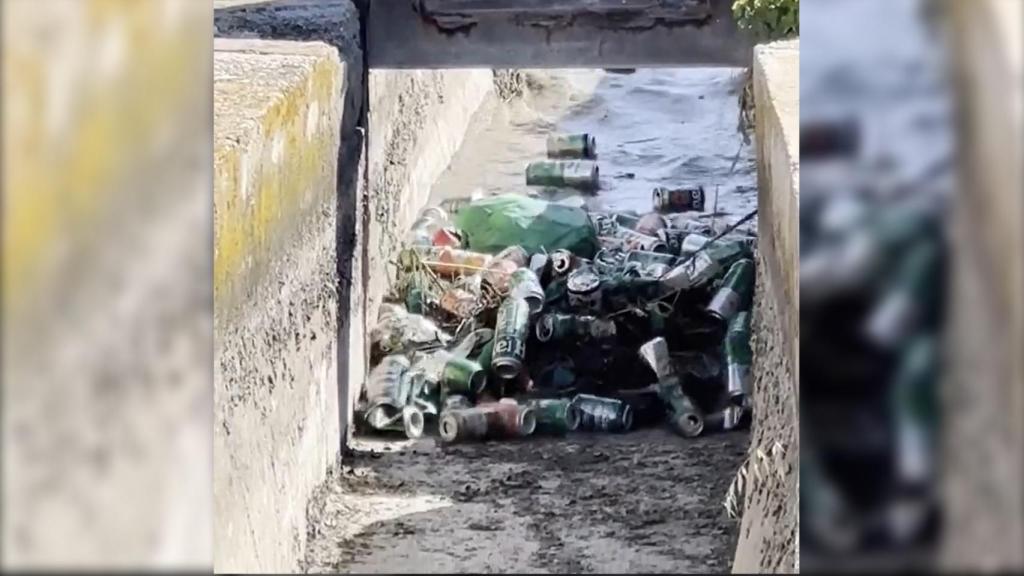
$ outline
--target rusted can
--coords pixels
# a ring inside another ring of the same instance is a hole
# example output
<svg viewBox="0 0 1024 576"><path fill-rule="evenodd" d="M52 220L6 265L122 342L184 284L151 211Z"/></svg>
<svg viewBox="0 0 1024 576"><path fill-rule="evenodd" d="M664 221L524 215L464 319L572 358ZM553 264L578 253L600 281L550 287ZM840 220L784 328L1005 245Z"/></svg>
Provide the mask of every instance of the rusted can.
<svg viewBox="0 0 1024 576"><path fill-rule="evenodd" d="M495 260L507 260L515 263L519 268L526 267L528 264L530 256L525 249L517 245L506 247L506 248L497 253L494 257Z"/></svg>
<svg viewBox="0 0 1024 576"><path fill-rule="evenodd" d="M579 394L572 400L572 404L576 407L580 414L580 429L590 431L615 432L625 432L631 430L633 423L633 417L632 408L626 403L620 400L585 394Z"/></svg>
<svg viewBox="0 0 1024 576"><path fill-rule="evenodd" d="M509 298L520 298L526 301L531 314L537 313L542 309L545 297L544 291L536 274L530 268L520 268L512 273L509 282Z"/></svg>
<svg viewBox="0 0 1024 576"><path fill-rule="evenodd" d="M511 399L502 399L502 401L480 404L476 408L483 411L486 416L489 435L497 437L515 438L528 436L533 434L537 424L535 412L530 407L520 405Z"/></svg>
<svg viewBox="0 0 1024 576"><path fill-rule="evenodd" d="M568 187L588 191L599 189L599 169L597 163L591 161L575 160L562 161L557 160L531 162L526 169L526 185L531 186L558 187Z"/></svg>
<svg viewBox="0 0 1024 576"><path fill-rule="evenodd" d="M753 260L743 259L734 263L728 270L721 286L706 307L706 311L712 316L726 323L730 322L740 311L744 310L749 306L753 293L755 269Z"/></svg>
<svg viewBox="0 0 1024 576"><path fill-rule="evenodd" d="M479 298L470 292L460 288L451 288L443 293L440 299L439 305L441 309L459 318L467 318L473 315L479 302Z"/></svg>
<svg viewBox="0 0 1024 576"><path fill-rule="evenodd" d="M441 440L448 443L456 442L479 441L487 438L489 430L487 412L478 408L461 408L448 410L442 413L438 425Z"/></svg>
<svg viewBox="0 0 1024 576"><path fill-rule="evenodd" d="M479 363L469 359L452 357L444 365L441 380L443 390L449 394L460 394L474 396L482 392L486 386L487 382L486 372Z"/></svg>
<svg viewBox="0 0 1024 576"><path fill-rule="evenodd" d="M647 235L653 236L657 236L658 232L666 228L667 224L666 220L661 214L651 212L640 218L633 228L636 232Z"/></svg>
<svg viewBox="0 0 1024 576"><path fill-rule="evenodd" d="M696 188L682 189L673 189L658 187L653 190L652 195L654 210L664 212L679 212L694 211L703 212L705 205L705 190L701 186Z"/></svg>
<svg viewBox="0 0 1024 576"><path fill-rule="evenodd" d="M601 310L602 302L601 281L599 276L593 270L586 268L581 268L571 272L567 280L567 288L569 304L574 310L588 310L597 312Z"/></svg>
<svg viewBox="0 0 1024 576"><path fill-rule="evenodd" d="M527 406L533 409L536 417L536 429L537 433L562 435L577 429L580 423L580 414L578 408L573 405L571 400L565 399L535 399L527 402Z"/></svg>
<svg viewBox="0 0 1024 576"><path fill-rule="evenodd" d="M596 139L593 135L586 133L579 134L553 134L548 136L547 141L547 153L549 158L567 158L594 159L597 157L596 148Z"/></svg>
<svg viewBox="0 0 1024 576"><path fill-rule="evenodd" d="M560 249L551 252L549 256L553 273L558 276L563 276L568 274L576 267L577 260L576 256L570 251L564 249Z"/></svg>
<svg viewBox="0 0 1024 576"><path fill-rule="evenodd" d="M525 356L529 325L529 305L524 299L511 297L505 300L498 310L495 331L493 354L490 367L499 378L510 379L516 376L522 369Z"/></svg>

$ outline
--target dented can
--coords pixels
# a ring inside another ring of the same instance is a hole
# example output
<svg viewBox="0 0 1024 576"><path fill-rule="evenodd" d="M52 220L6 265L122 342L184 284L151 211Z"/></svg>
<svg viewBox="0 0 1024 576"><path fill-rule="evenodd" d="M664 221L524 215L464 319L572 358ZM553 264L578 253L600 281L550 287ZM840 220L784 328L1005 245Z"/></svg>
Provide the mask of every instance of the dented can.
<svg viewBox="0 0 1024 576"><path fill-rule="evenodd" d="M707 306L706 311L712 316L726 323L730 322L739 312L748 308L753 294L755 272L753 260L743 259L734 263L728 270L721 286Z"/></svg>
<svg viewBox="0 0 1024 576"><path fill-rule="evenodd" d="M531 314L537 313L542 309L545 297L544 292L537 275L530 268L519 268L512 273L509 282L509 298L520 298L526 301Z"/></svg>
<svg viewBox="0 0 1024 576"><path fill-rule="evenodd" d="M529 304L522 298L510 297L505 300L498 310L495 331L493 353L491 363L491 368L498 377L505 379L510 379L516 376L522 370L525 357L529 325Z"/></svg>
<svg viewBox="0 0 1024 576"><path fill-rule="evenodd" d="M546 144L547 146L547 153L549 158L570 158L593 159L597 158L596 147L596 139L593 135L586 133L579 134L553 134L548 136Z"/></svg>
<svg viewBox="0 0 1024 576"><path fill-rule="evenodd" d="M580 421L579 428L587 431L624 432L631 430L633 423L633 417L632 408L626 403L620 400L579 393L571 402L576 407L580 414Z"/></svg>
<svg viewBox="0 0 1024 576"><path fill-rule="evenodd" d="M442 441L450 443L455 442L478 441L487 438L489 430L489 424L486 411L471 407L446 410L440 417L438 427Z"/></svg>
<svg viewBox="0 0 1024 576"><path fill-rule="evenodd" d="M478 362L464 358L453 357L447 360L443 368L441 379L441 383L444 391L449 394L460 394L473 396L482 392L486 386L487 382L486 372Z"/></svg>
<svg viewBox="0 0 1024 576"><path fill-rule="evenodd" d="M531 162L526 169L526 182L527 186L568 187L588 191L599 189L599 168L595 162L579 160L560 161L555 160Z"/></svg>
<svg viewBox="0 0 1024 576"><path fill-rule="evenodd" d="M536 421L536 429L537 433L562 435L577 429L580 423L580 414L578 408L573 405L571 400L565 399L535 399L527 402L527 406L534 410Z"/></svg>
<svg viewBox="0 0 1024 576"><path fill-rule="evenodd" d="M655 210L663 212L679 212L694 211L703 212L705 205L705 195L703 186L685 189L671 189L663 187L658 187L653 190L652 194L653 206Z"/></svg>
<svg viewBox="0 0 1024 576"><path fill-rule="evenodd" d="M568 298L570 306L578 310L600 311L602 303L601 282L600 277L592 270L588 268L583 268L572 271L567 280L567 286Z"/></svg>
<svg viewBox="0 0 1024 576"><path fill-rule="evenodd" d="M753 353L750 343L751 327L751 317L749 311L744 311L737 314L729 324L726 334L724 346L727 365L727 380L726 387L727 393L732 401L742 404L749 402L752 386L752 378L751 369Z"/></svg>

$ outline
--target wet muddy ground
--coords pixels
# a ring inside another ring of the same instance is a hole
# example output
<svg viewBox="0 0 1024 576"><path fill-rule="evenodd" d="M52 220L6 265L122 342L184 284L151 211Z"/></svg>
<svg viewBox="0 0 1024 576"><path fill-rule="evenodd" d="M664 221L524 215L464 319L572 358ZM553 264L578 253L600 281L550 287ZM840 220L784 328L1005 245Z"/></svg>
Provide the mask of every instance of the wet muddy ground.
<svg viewBox="0 0 1024 576"><path fill-rule="evenodd" d="M655 573L727 573L733 559L738 521L728 517L723 504L730 481L745 456L749 436L746 431L712 434L689 441L658 427L620 435L575 433L565 438L535 437L524 441L444 445L429 437L417 441L361 439L309 505L310 529L305 569L310 572L355 572L394 573L410 572Z"/></svg>

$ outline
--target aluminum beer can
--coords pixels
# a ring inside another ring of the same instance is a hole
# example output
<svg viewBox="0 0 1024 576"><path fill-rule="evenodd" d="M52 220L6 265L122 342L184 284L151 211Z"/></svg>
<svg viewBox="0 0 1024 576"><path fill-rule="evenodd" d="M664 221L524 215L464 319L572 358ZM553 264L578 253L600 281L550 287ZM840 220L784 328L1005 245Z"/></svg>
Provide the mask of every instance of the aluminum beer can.
<svg viewBox="0 0 1024 576"><path fill-rule="evenodd" d="M527 406L533 409L536 417L536 429L539 433L560 435L578 429L580 422L580 415L578 409L573 405L571 400L565 399L536 399L527 402Z"/></svg>
<svg viewBox="0 0 1024 576"><path fill-rule="evenodd" d="M528 268L519 268L512 273L509 282L509 298L520 298L526 301L531 314L539 312L543 307L545 296L544 291L537 276L534 271Z"/></svg>
<svg viewBox="0 0 1024 576"><path fill-rule="evenodd" d="M486 372L477 362L464 358L452 357L444 365L441 380L442 387L446 393L453 394L476 395L483 391L486 386L487 380Z"/></svg>
<svg viewBox="0 0 1024 576"><path fill-rule="evenodd" d="M725 353L727 365L727 382L726 387L728 396L735 401L748 402L752 391L752 378L751 369L753 353L750 343L751 318L749 310L738 313L728 325L725 341Z"/></svg>
<svg viewBox="0 0 1024 576"><path fill-rule="evenodd" d="M488 420L486 412L478 408L462 408L449 410L442 413L439 423L439 434L442 440L449 443L454 442L477 441L485 439L488 435Z"/></svg>
<svg viewBox="0 0 1024 576"><path fill-rule="evenodd" d="M553 134L548 136L547 141L547 153L549 158L574 158L595 159L597 155L596 150L596 139L593 135L586 133L579 134Z"/></svg>
<svg viewBox="0 0 1024 576"><path fill-rule="evenodd" d="M599 189L599 169L597 163L591 161L577 160L560 161L556 160L531 162L526 169L526 182L527 186L567 187L590 191Z"/></svg>
<svg viewBox="0 0 1024 576"><path fill-rule="evenodd" d="M727 272L722 285L706 307L707 312L714 317L726 323L730 322L739 312L748 308L752 297L755 272L753 260L743 259L734 263Z"/></svg>
<svg viewBox="0 0 1024 576"><path fill-rule="evenodd" d="M620 400L585 394L578 394L571 403L580 411L580 428L587 431L624 432L631 430L633 423L633 417L632 408L626 403Z"/></svg>
<svg viewBox="0 0 1024 576"><path fill-rule="evenodd" d="M494 437L502 437L511 438L528 436L533 434L537 424L535 412L532 408L520 405L511 399L501 399L503 401L480 404L476 408L484 412L487 419L488 435Z"/></svg>
<svg viewBox="0 0 1024 576"><path fill-rule="evenodd" d="M694 211L703 212L705 205L705 195L704 190L701 186L696 188L684 189L672 189L661 187L655 188L652 193L652 198L654 209L663 212L679 212Z"/></svg>
<svg viewBox="0 0 1024 576"><path fill-rule="evenodd" d="M564 249L558 249L550 253L549 257L551 264L552 270L555 275L561 276L566 275L571 272L577 263L577 259L573 253Z"/></svg>
<svg viewBox="0 0 1024 576"><path fill-rule="evenodd" d="M567 286L568 298L570 306L577 310L583 310L600 311L602 303L601 283L600 278L593 270L583 268L572 271L567 280Z"/></svg>
<svg viewBox="0 0 1024 576"><path fill-rule="evenodd" d="M494 345L491 363L491 368L498 377L505 379L510 379L514 377L522 370L525 357L529 323L529 305L524 299L511 297L505 300L498 311L495 329Z"/></svg>

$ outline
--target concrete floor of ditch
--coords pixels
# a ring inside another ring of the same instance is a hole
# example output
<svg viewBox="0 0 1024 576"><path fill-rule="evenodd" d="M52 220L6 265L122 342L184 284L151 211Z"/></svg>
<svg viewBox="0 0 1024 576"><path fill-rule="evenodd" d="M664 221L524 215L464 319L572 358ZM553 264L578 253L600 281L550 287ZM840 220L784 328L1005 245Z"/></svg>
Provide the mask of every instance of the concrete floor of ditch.
<svg viewBox="0 0 1024 576"><path fill-rule="evenodd" d="M727 573L732 562L738 530L738 520L731 519L723 508L728 486L745 455L749 440L747 430L718 433L687 441L664 428L648 428L625 434L574 433L564 438L535 437L518 441L444 445L430 437L414 441L361 438L352 441L352 452L315 495L309 506L310 529L304 569L309 572L438 573L444 572L621 573Z"/></svg>

